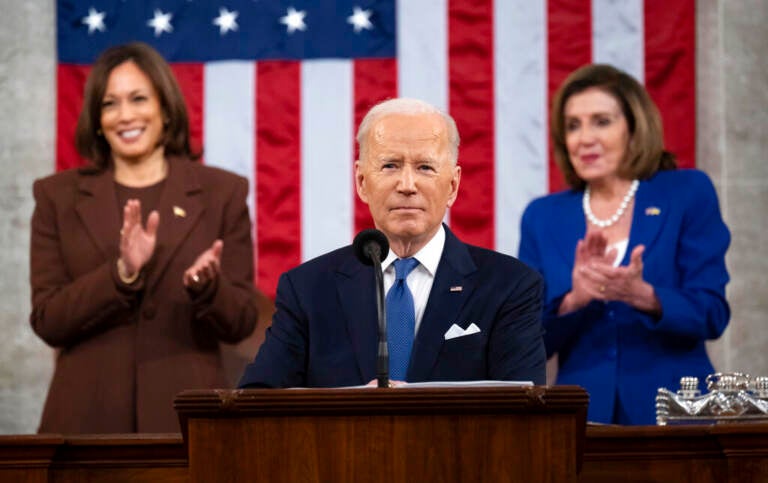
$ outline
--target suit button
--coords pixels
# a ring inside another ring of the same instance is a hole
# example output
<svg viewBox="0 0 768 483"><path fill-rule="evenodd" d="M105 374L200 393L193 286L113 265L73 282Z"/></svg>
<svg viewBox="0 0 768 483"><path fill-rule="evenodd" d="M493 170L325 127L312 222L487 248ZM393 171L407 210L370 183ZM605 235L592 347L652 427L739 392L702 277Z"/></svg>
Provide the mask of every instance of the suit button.
<svg viewBox="0 0 768 483"><path fill-rule="evenodd" d="M616 348L612 348L608 351L608 355L609 359L616 359L617 355L617 350Z"/></svg>
<svg viewBox="0 0 768 483"><path fill-rule="evenodd" d="M155 317L156 313L156 308L155 304L151 302L146 302L142 310L142 314L145 319L152 319Z"/></svg>
<svg viewBox="0 0 768 483"><path fill-rule="evenodd" d="M614 318L615 313L614 312L613 310L610 310L608 313L609 318Z"/></svg>

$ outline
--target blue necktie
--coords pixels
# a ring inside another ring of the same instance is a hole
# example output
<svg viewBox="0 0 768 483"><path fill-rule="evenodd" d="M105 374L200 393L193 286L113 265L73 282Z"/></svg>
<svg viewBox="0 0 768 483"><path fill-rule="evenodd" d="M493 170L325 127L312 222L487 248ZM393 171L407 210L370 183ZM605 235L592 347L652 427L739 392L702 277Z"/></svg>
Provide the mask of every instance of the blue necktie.
<svg viewBox="0 0 768 483"><path fill-rule="evenodd" d="M407 275L420 263L414 258L407 258L394 261L396 276L395 282L388 292L386 298L387 326L389 353L389 370L391 379L405 381L414 337L415 325L415 313L413 297L406 283Z"/></svg>

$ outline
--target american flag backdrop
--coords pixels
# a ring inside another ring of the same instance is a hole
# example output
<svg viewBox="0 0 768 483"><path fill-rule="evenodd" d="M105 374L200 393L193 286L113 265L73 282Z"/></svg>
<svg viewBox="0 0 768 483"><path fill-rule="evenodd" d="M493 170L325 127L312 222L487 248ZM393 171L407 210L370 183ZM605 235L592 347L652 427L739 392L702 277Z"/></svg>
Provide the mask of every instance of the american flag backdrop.
<svg viewBox="0 0 768 483"><path fill-rule="evenodd" d="M279 274L303 261L350 242L355 232L372 225L367 208L355 196L353 173L355 128L368 108L382 99L399 96L421 98L453 114L462 137L459 160L463 170L459 198L448 216L451 229L466 242L516 255L520 214L530 199L565 186L552 162L548 139L548 106L552 93L570 71L588 62L608 62L631 73L645 84L663 114L667 147L678 155L681 166L695 166L695 0L57 0L58 85L56 170L83 164L74 149L73 138L89 64L108 46L135 40L151 43L168 59L181 85L190 109L194 147L204 147L204 162L237 172L250 180L257 286L273 296Z"/></svg>

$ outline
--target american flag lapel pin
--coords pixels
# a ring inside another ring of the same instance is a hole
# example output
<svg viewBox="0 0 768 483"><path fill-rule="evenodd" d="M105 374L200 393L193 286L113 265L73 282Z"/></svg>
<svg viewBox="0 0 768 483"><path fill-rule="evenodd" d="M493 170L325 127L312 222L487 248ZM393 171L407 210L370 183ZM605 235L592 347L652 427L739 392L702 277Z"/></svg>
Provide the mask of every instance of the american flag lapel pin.
<svg viewBox="0 0 768 483"><path fill-rule="evenodd" d="M463 287L461 286L451 286L449 290L451 292L461 292L463 289Z"/></svg>
<svg viewBox="0 0 768 483"><path fill-rule="evenodd" d="M173 208L173 212L174 216L183 218L186 217L186 212L183 208L174 205Z"/></svg>
<svg viewBox="0 0 768 483"><path fill-rule="evenodd" d="M653 206L645 208L645 212L646 216L656 216L660 215L661 211L658 207Z"/></svg>

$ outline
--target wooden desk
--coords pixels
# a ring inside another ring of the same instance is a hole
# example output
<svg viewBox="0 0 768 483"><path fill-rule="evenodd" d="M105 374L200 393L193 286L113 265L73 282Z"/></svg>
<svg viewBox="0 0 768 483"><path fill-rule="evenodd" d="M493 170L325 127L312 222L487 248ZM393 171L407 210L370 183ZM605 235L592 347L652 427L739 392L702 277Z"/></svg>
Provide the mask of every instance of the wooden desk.
<svg viewBox="0 0 768 483"><path fill-rule="evenodd" d="M706 426L642 426L632 427L610 426L588 426L583 466L579 481L592 483L637 482L664 482L721 483L768 482L768 424L742 424L737 423Z"/></svg>
<svg viewBox="0 0 768 483"><path fill-rule="evenodd" d="M256 390L185 391L177 397L175 403L189 450L190 483L227 482L330 482L335 483L450 482L577 482L579 456L582 452L588 396L583 389L575 386L487 387L440 387L439 388Z"/></svg>
<svg viewBox="0 0 768 483"><path fill-rule="evenodd" d="M730 482L737 483L768 482L768 424L731 424L719 426L641 427L591 426L587 428L580 482L696 482ZM190 483L186 449L180 434L172 435L87 435L77 436L43 435L0 436L0 483L97 482L111 482L154 483L159 482ZM225 449L238 449L234 440L218 444ZM517 434L498 435L508 441L515 440ZM510 465L509 474L514 474Z"/></svg>
<svg viewBox="0 0 768 483"><path fill-rule="evenodd" d="M181 434L115 434L111 435L83 435L73 436L51 435L34 435L0 436L0 483L92 483L100 482L119 483L155 483L159 482L178 483L188 483L188 462Z"/></svg>

